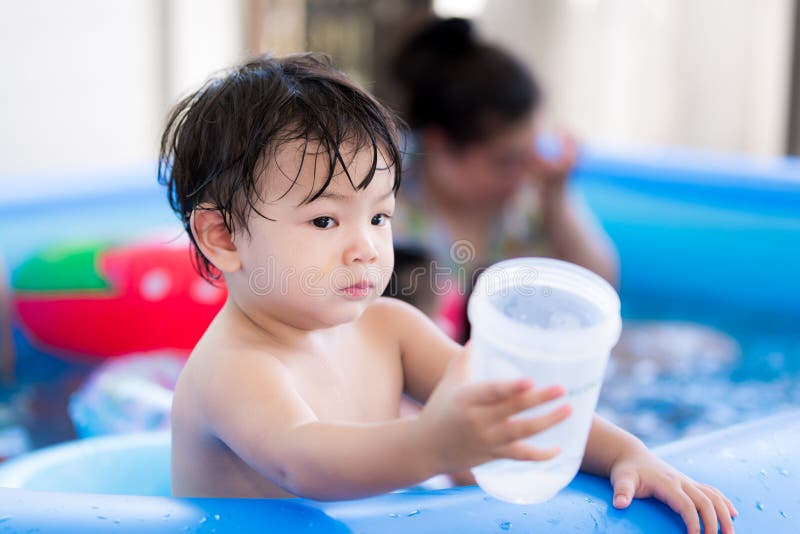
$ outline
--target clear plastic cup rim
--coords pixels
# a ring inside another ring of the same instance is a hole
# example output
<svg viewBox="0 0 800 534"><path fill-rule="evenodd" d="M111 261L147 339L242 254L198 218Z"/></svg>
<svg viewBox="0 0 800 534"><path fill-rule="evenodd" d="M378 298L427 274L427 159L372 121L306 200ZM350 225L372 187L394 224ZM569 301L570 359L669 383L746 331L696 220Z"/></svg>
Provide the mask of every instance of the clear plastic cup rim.
<svg viewBox="0 0 800 534"><path fill-rule="evenodd" d="M608 282L589 270L571 263L555 259L526 257L506 260L493 265L479 276L468 304L468 315L472 326L473 338L481 337L506 351L525 357L545 358L550 355L562 361L566 358L577 359L606 354L616 344L621 330L620 301L616 292ZM519 290L523 288L540 291L559 289L576 294L592 303L602 311L604 317L593 325L572 329L548 329L520 322L506 316L491 303L490 297L501 291Z"/></svg>

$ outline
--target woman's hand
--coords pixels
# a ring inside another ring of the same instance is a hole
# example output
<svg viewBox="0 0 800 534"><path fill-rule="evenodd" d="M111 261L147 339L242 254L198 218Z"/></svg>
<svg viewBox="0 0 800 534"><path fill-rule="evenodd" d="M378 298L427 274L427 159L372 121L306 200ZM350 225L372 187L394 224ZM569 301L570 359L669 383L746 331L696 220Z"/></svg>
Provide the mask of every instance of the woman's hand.
<svg viewBox="0 0 800 534"><path fill-rule="evenodd" d="M571 134L565 133L561 133L558 137L558 143L560 147L560 154L557 159L547 159L543 157L537 152L534 151L531 161L531 165L533 176L543 185L543 193L546 194L553 192L559 193L564 191L567 182L577 159L578 151L578 144L575 138Z"/></svg>
<svg viewBox="0 0 800 534"><path fill-rule="evenodd" d="M645 498L654 497L665 503L683 518L690 534L700 534L700 520L706 533L716 533L718 521L723 534L732 534L734 530L732 520L738 513L732 503L717 489L709 485L698 483L669 465L646 449L637 449L620 455L611 466L610 478L614 491L613 505L620 510L629 506L633 498Z"/></svg>

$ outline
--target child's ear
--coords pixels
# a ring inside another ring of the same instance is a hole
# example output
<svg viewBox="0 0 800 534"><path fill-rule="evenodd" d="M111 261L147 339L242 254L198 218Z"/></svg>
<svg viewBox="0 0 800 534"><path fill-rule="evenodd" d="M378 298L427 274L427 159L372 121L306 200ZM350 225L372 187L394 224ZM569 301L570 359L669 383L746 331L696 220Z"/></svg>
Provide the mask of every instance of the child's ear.
<svg viewBox="0 0 800 534"><path fill-rule="evenodd" d="M199 207L193 211L190 217L190 227L197 245L203 254L216 268L225 273L233 272L241 268L241 262L231 234L227 229L221 213L215 209L206 209Z"/></svg>

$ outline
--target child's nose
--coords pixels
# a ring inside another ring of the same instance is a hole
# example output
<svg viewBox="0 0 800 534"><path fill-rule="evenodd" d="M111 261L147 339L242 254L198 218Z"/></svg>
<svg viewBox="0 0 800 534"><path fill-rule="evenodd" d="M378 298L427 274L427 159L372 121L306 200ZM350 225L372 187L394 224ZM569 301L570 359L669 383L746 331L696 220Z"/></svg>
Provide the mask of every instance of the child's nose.
<svg viewBox="0 0 800 534"><path fill-rule="evenodd" d="M378 254L376 247L368 232L364 231L360 231L355 234L352 239L344 254L344 264L359 263L373 263L377 260Z"/></svg>

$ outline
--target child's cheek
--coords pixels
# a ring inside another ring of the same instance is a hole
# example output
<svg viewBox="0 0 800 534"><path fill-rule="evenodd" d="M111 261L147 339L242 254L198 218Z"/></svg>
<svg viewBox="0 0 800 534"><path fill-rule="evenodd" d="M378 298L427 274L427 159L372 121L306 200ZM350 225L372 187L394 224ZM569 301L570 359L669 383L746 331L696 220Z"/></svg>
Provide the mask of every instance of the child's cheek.
<svg viewBox="0 0 800 534"><path fill-rule="evenodd" d="M322 269L322 273L323 279L328 279L333 271L337 266L337 262L335 259L331 258L327 263L323 265Z"/></svg>

